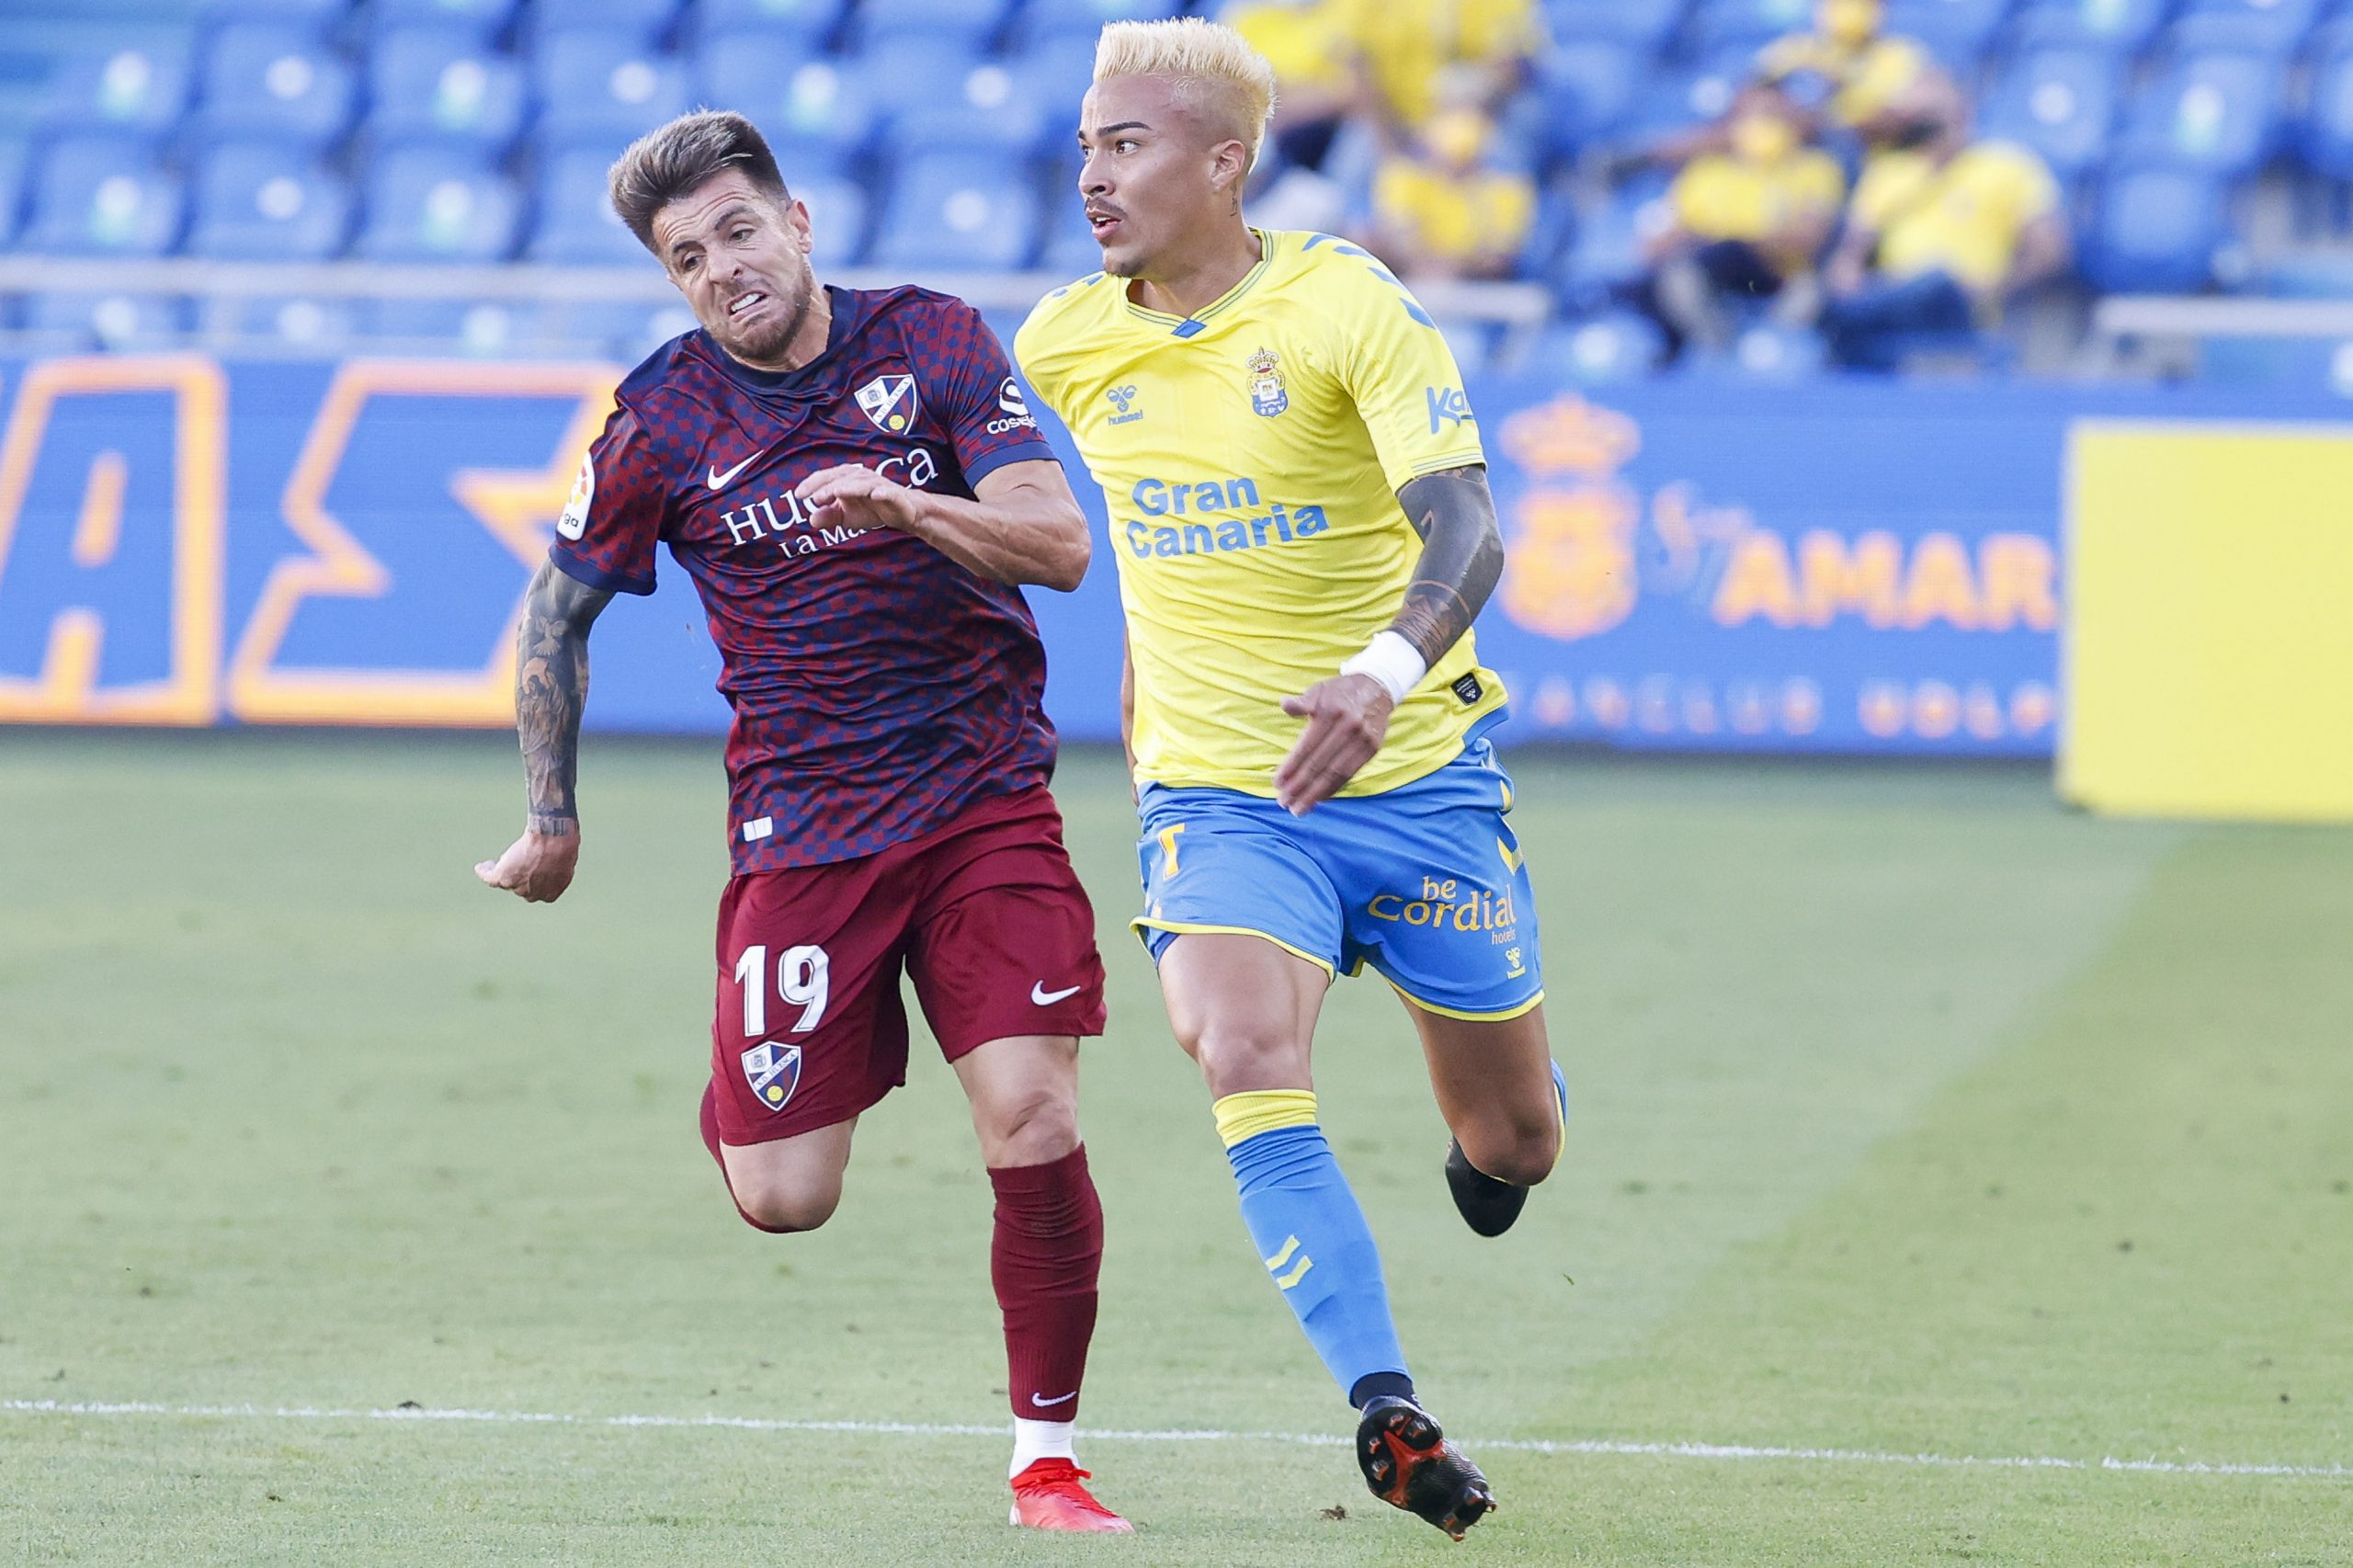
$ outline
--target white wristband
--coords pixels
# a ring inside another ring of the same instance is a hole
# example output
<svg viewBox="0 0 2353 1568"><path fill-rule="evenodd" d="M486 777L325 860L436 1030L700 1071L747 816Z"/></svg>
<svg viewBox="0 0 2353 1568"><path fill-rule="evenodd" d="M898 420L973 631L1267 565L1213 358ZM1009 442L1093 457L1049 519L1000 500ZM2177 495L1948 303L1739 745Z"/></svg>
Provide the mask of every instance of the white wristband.
<svg viewBox="0 0 2353 1568"><path fill-rule="evenodd" d="M1365 649L1341 664L1340 674L1370 676L1389 692L1393 704L1400 704L1427 673L1428 665L1418 651L1406 638L1392 630L1383 630L1373 637Z"/></svg>

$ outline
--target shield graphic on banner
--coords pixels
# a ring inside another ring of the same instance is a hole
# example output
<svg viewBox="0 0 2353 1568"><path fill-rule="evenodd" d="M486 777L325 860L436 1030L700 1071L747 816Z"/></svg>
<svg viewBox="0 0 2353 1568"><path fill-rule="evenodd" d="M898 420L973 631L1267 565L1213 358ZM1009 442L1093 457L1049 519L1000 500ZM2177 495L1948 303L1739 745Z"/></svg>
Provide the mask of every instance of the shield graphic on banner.
<svg viewBox="0 0 2353 1568"><path fill-rule="evenodd" d="M775 1042L762 1042L741 1052L741 1065L754 1095L772 1112L783 1109L796 1090L801 1074L802 1049L800 1045L781 1045Z"/></svg>

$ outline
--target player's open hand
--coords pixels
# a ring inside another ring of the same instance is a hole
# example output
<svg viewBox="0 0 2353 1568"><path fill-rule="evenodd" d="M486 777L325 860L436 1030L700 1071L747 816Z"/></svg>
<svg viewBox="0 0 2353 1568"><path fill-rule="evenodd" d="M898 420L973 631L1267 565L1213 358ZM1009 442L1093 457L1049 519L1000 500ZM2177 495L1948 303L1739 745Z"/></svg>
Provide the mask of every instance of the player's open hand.
<svg viewBox="0 0 2353 1568"><path fill-rule="evenodd" d="M810 511L811 526L822 528L887 528L911 532L919 501L915 492L860 465L837 465L812 474L797 487L796 495Z"/></svg>
<svg viewBox="0 0 2353 1568"><path fill-rule="evenodd" d="M1393 706L1387 690L1369 675L1341 675L1321 681L1299 696L1283 699L1283 712L1308 721L1297 742L1277 769L1273 780L1278 802L1295 815L1302 815L1342 789L1380 749Z"/></svg>
<svg viewBox="0 0 2353 1568"><path fill-rule="evenodd" d="M478 878L488 886L508 890L529 903L553 902L566 891L575 873L580 842L577 832L558 835L527 831L495 861L483 861L474 866Z"/></svg>

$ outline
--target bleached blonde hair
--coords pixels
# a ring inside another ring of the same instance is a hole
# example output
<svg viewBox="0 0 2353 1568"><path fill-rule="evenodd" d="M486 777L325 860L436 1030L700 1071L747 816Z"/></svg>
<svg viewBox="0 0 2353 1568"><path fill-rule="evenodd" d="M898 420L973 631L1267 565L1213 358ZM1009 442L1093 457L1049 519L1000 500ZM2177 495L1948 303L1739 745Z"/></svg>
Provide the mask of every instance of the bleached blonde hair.
<svg viewBox="0 0 2353 1568"><path fill-rule="evenodd" d="M1232 28L1194 16L1154 21L1121 21L1107 24L1100 32L1092 79L1098 84L1114 77L1154 76L1171 79L1177 101L1189 110L1202 113L1216 128L1246 143L1254 165L1276 103L1276 79L1272 65Z"/></svg>

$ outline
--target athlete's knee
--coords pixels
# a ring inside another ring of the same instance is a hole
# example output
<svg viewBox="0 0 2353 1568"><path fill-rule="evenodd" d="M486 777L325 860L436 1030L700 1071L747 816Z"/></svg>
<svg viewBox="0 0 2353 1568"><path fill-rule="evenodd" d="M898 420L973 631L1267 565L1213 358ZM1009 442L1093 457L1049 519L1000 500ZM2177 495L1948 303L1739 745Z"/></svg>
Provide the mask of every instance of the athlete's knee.
<svg viewBox="0 0 2353 1568"><path fill-rule="evenodd" d="M1294 1030L1282 1022L1266 1017L1206 1020L1178 1033L1179 1043L1199 1065L1212 1095L1219 1097L1248 1090L1306 1083L1307 1055Z"/></svg>
<svg viewBox="0 0 2353 1568"><path fill-rule="evenodd" d="M789 1180L763 1173L748 1172L729 1177L729 1187L739 1213L751 1226L775 1234L813 1231L824 1225L837 1209L842 1194L842 1181L837 1174L829 1181Z"/></svg>
<svg viewBox="0 0 2353 1568"><path fill-rule="evenodd" d="M1561 1131L1556 1118L1509 1118L1461 1130L1457 1136L1472 1167L1495 1179L1518 1186L1534 1186L1547 1179L1556 1165L1561 1147Z"/></svg>
<svg viewBox="0 0 2353 1568"><path fill-rule="evenodd" d="M1079 1138L1074 1085L1041 1083L1001 1097L984 1108L976 1108L975 1119L985 1164L991 1166L1036 1165L1063 1157L1078 1147Z"/></svg>

